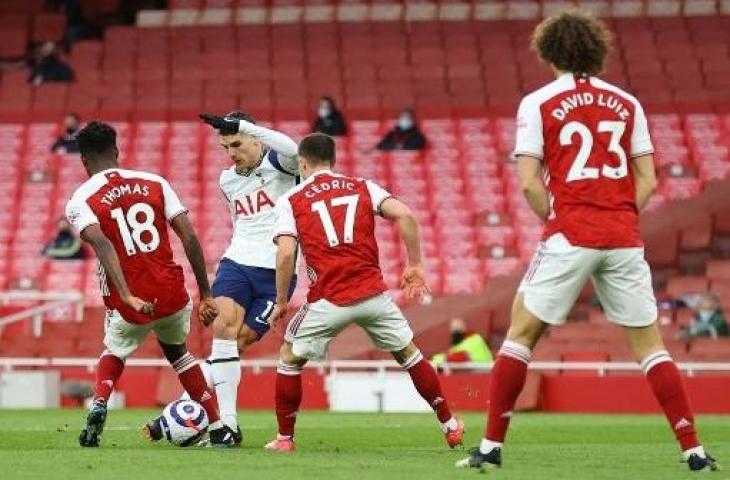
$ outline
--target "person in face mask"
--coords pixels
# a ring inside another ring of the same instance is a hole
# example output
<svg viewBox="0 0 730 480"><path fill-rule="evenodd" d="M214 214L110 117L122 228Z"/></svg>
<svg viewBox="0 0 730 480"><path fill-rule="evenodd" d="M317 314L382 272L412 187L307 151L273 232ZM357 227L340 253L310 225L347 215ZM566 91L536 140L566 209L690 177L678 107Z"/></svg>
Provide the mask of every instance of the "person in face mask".
<svg viewBox="0 0 730 480"><path fill-rule="evenodd" d="M72 229L68 221L63 217L58 224L58 231L55 237L47 243L43 250L43 254L48 257L59 260L76 259L84 258L84 251L82 247L82 242Z"/></svg>
<svg viewBox="0 0 730 480"><path fill-rule="evenodd" d="M689 326L681 331L681 336L685 338L704 337L710 337L715 338L728 336L729 332L728 327L717 297L711 294L703 294L699 300L696 307L696 312Z"/></svg>
<svg viewBox="0 0 730 480"><path fill-rule="evenodd" d="M437 354L432 357L432 363L438 367L445 362L452 363L464 362L479 363L489 363L493 362L493 358L490 349L483 337L478 333L468 330L463 319L458 317L452 319L450 323L450 333L451 345L447 352Z"/></svg>
<svg viewBox="0 0 730 480"><path fill-rule="evenodd" d="M337 108L333 99L328 96L322 96L319 100L317 115L312 127L312 133L317 132L323 133L332 136L343 136L347 134L347 126L343 115Z"/></svg>
<svg viewBox="0 0 730 480"><path fill-rule="evenodd" d="M407 108L401 111L397 120L396 126L386 133L382 140L376 146L377 149L386 151L393 150L420 150L426 147L426 138L420 130L417 123L413 109Z"/></svg>
<svg viewBox="0 0 730 480"><path fill-rule="evenodd" d="M63 133L59 136L51 147L51 152L61 154L68 153L78 153L79 150L76 138L76 134L80 127L80 116L75 113L71 113L66 115L63 122Z"/></svg>

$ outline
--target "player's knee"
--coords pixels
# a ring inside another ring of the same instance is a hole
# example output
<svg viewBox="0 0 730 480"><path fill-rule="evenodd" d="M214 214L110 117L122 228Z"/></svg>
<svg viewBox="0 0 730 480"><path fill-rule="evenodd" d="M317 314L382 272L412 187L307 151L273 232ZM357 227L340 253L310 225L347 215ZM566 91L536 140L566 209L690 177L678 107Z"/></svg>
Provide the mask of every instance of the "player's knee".
<svg viewBox="0 0 730 480"><path fill-rule="evenodd" d="M390 352L397 362L402 365L405 363L415 355L419 353L418 347L412 342L408 346L398 351Z"/></svg>
<svg viewBox="0 0 730 480"><path fill-rule="evenodd" d="M212 324L214 338L232 340L238 340L239 323L234 310L221 311Z"/></svg>
<svg viewBox="0 0 730 480"><path fill-rule="evenodd" d="M187 349L185 344L166 344L162 342L158 342L161 347L166 358L171 365L187 353Z"/></svg>
<svg viewBox="0 0 730 480"><path fill-rule="evenodd" d="M507 339L524 345L532 349L541 337L547 326L548 325L525 308L521 294L514 303L510 327L507 334Z"/></svg>
<svg viewBox="0 0 730 480"><path fill-rule="evenodd" d="M252 344L260 340L261 336L256 332L250 328L244 325L238 333L238 337L237 339L239 352L241 353L245 350L247 346Z"/></svg>
<svg viewBox="0 0 730 480"><path fill-rule="evenodd" d="M280 361L285 364L290 365L303 366L306 362L306 360L296 356L293 351L291 344L285 342L280 349Z"/></svg>

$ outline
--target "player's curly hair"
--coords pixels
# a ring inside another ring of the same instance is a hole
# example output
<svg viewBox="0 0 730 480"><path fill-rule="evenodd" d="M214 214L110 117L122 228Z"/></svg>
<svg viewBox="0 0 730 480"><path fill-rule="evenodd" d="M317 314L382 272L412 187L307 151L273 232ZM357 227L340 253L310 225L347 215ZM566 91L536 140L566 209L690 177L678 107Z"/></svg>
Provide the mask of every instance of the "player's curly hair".
<svg viewBox="0 0 730 480"><path fill-rule="evenodd" d="M116 147L116 132L114 128L105 123L97 121L91 121L76 134L79 150L82 155L87 156L90 154L97 154L104 153Z"/></svg>
<svg viewBox="0 0 730 480"><path fill-rule="evenodd" d="M535 29L531 41L531 47L543 61L551 64L559 70L576 74L597 75L603 70L604 61L611 49L611 34L603 22L589 15L578 10L569 10L543 20Z"/></svg>

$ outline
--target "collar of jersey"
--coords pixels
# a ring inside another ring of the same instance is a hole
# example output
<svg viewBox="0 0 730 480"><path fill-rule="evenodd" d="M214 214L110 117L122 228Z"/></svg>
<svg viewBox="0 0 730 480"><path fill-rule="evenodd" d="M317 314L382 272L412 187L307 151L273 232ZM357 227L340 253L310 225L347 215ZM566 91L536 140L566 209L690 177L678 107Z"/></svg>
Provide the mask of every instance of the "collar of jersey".
<svg viewBox="0 0 730 480"><path fill-rule="evenodd" d="M241 175L247 177L251 175L254 171L260 167L265 157L269 152L270 148L263 148L262 151L259 161L256 166L252 167L251 169Z"/></svg>
<svg viewBox="0 0 730 480"><path fill-rule="evenodd" d="M333 173L330 169L327 169L323 170L319 170L313 173L310 177L313 178L321 174L328 174L332 175Z"/></svg>

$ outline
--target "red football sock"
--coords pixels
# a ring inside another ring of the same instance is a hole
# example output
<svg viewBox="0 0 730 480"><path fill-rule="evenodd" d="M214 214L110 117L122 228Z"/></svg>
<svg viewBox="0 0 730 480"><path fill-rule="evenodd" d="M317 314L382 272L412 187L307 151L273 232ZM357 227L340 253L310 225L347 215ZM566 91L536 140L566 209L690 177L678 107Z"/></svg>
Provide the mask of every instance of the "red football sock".
<svg viewBox="0 0 730 480"><path fill-rule="evenodd" d="M641 362L641 366L650 384L655 396L659 402L672 429L683 451L696 447L700 445L694 425L694 418L679 370L667 351L659 351L648 356Z"/></svg>
<svg viewBox="0 0 730 480"><path fill-rule="evenodd" d="M423 355L419 352L403 364L403 368L407 370L416 389L422 397L434 410L440 423L444 423L450 420L452 416L449 406L444 397L438 376L430 363L423 359Z"/></svg>
<svg viewBox="0 0 730 480"><path fill-rule="evenodd" d="M208 416L209 423L214 423L220 419L217 400L214 390L210 389L207 384L205 377L197 361L190 353L186 353L176 361L172 365L176 372L182 385L189 395L191 399L201 404L205 410Z"/></svg>
<svg viewBox="0 0 730 480"><path fill-rule="evenodd" d="M123 360L107 351L101 355L97 364L94 399L102 399L107 402L116 384L123 371L124 367Z"/></svg>
<svg viewBox="0 0 730 480"><path fill-rule="evenodd" d="M302 398L301 368L280 363L277 369L275 406L278 425L278 431L279 435L293 438L296 420L296 416L299 409Z"/></svg>
<svg viewBox="0 0 730 480"><path fill-rule="evenodd" d="M530 349L516 342L505 340L498 355L491 372L489 394L488 419L485 438L493 442L503 443L507 432L516 401L526 381L527 369L530 358Z"/></svg>

